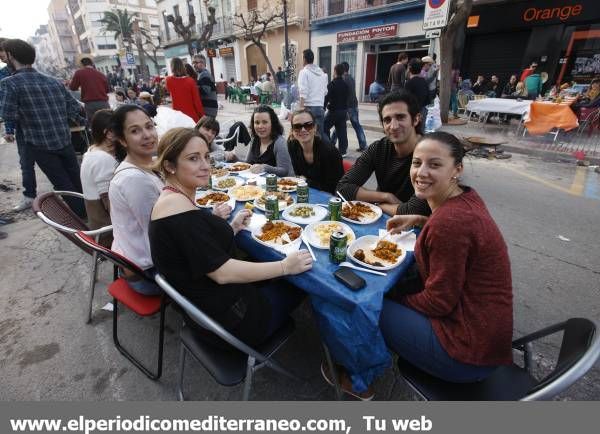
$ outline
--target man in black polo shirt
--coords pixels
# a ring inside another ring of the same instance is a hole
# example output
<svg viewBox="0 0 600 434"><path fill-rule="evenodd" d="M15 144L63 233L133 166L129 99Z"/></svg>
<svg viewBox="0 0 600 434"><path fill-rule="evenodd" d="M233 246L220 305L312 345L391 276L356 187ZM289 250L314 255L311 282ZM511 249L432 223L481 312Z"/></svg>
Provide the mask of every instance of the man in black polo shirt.
<svg viewBox="0 0 600 434"><path fill-rule="evenodd" d="M412 161L412 153L420 137L421 125L421 117L418 104L414 96L408 92L403 90L386 95L378 105L378 111L386 136L370 145L368 149L359 157L354 165L342 178L338 184L337 190L341 192L347 200L359 200L378 204L388 215L401 214L409 214L430 215L431 211L426 201L416 198L410 179L410 169ZM362 186L369 179L374 171L377 182L377 190L371 190Z"/></svg>

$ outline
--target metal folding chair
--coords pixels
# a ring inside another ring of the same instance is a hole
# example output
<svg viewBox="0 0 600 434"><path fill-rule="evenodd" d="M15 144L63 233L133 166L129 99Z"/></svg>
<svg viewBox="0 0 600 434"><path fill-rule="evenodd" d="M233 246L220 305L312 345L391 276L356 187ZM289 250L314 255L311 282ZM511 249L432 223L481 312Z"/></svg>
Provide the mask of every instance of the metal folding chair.
<svg viewBox="0 0 600 434"><path fill-rule="evenodd" d="M597 322L582 318L572 318L567 321L542 329L512 342L513 349L523 353L523 366L515 364L499 367L485 380L475 383L450 383L432 376L404 360L399 355L398 362L399 371L410 387L425 400L462 401L498 401L502 400L515 401L526 401L549 400L565 390L573 384L594 366L600 355L600 339ZM563 331L562 341L556 365L552 371L542 379L535 378L532 373L532 344L539 339Z"/></svg>
<svg viewBox="0 0 600 434"><path fill-rule="evenodd" d="M171 286L161 274L156 274L155 279L158 284L173 301L182 308L189 317L199 325L223 340L234 348L230 350L221 349L199 338L189 326L184 325L180 333L181 346L180 351L179 379L177 389L178 399L184 401L183 382L186 354L192 355L211 375L218 383L224 386L234 386L244 381L243 400L248 400L251 392L253 373L265 366L291 378L298 380L296 376L289 372L273 359L273 355L283 346L294 330L295 326L292 317L265 342L260 345L255 349L247 345L234 336L187 299Z"/></svg>
<svg viewBox="0 0 600 434"><path fill-rule="evenodd" d="M153 380L159 379L162 373L162 369L164 334L165 311L168 300L165 295L151 296L143 295L133 290L125 279L117 276L115 271L115 280L108 286L108 291L113 298L113 340L116 347L121 353L148 377ZM158 356L156 372L152 372L120 344L118 336L118 306L119 302L141 317L152 316L160 312ZM99 244L89 236L82 232L77 232L74 236L83 244L112 263L117 267L123 268L135 273L139 278L154 282L154 278L127 258Z"/></svg>
<svg viewBox="0 0 600 434"><path fill-rule="evenodd" d="M32 208L36 215L45 223L56 230L80 248L85 252L91 255L89 293L89 302L86 322L90 323L92 315L92 307L99 260L97 252L90 248L79 240L75 235L79 231L94 239L97 243L102 234L110 233L112 230L112 226L106 226L96 230L90 230L86 223L72 211L62 198L62 196L71 196L83 199L82 193L63 191L54 191L52 192L44 193L36 197L32 205Z"/></svg>

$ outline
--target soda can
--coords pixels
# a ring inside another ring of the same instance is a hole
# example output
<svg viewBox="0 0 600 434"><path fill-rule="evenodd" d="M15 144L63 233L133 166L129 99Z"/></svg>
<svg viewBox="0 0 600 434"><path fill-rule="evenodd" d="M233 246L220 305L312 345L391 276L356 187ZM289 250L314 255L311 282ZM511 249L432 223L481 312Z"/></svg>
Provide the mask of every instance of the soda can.
<svg viewBox="0 0 600 434"><path fill-rule="evenodd" d="M299 181L297 185L297 203L309 203L309 189L308 185L306 181Z"/></svg>
<svg viewBox="0 0 600 434"><path fill-rule="evenodd" d="M329 201L328 208L329 208L330 220L333 221L339 221L341 218L341 213L342 203L341 199L336 197L332 197Z"/></svg>
<svg viewBox="0 0 600 434"><path fill-rule="evenodd" d="M330 239L329 256L332 263L338 264L345 261L346 257L347 241L347 236L344 232L340 231L336 231L331 234Z"/></svg>
<svg viewBox="0 0 600 434"><path fill-rule="evenodd" d="M273 174L267 174L265 178L266 178L266 191L271 191L276 192L278 188L277 183L277 175Z"/></svg>
<svg viewBox="0 0 600 434"><path fill-rule="evenodd" d="M270 195L266 197L265 206L265 215L268 220L275 220L279 219L279 198L275 195Z"/></svg>

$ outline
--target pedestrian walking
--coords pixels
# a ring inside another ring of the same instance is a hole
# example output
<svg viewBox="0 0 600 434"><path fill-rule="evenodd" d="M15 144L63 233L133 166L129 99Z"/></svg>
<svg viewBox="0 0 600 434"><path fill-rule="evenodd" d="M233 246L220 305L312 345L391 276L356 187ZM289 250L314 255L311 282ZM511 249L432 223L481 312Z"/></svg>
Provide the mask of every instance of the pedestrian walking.
<svg viewBox="0 0 600 434"><path fill-rule="evenodd" d="M356 96L355 81L353 77L349 73L349 66L348 62L342 62L341 64L344 69L343 79L348 87L348 96L347 103L348 107L347 114L353 128L356 134L359 145L357 151L361 152L365 150L367 146L365 133L359 121L358 100ZM336 132L334 132L332 136L331 143L336 144Z"/></svg>
<svg viewBox="0 0 600 434"><path fill-rule="evenodd" d="M51 182L55 190L81 192L82 190L77 159L71 141L71 136L68 121L72 120L85 125L85 120L81 115L81 106L60 81L40 73L32 67L36 56L35 48L26 42L19 39L9 39L2 44L8 61L16 71L13 75L0 81L0 118L16 123L16 139L31 152L31 156ZM71 209L81 217L85 217L85 209L82 199L66 196L65 200Z"/></svg>
<svg viewBox="0 0 600 434"><path fill-rule="evenodd" d="M318 134L324 141L328 141L328 137L324 134L324 101L328 83L327 75L316 65L314 65L314 52L310 49L303 50L303 62L304 66L300 71L298 77L298 85L300 101L299 106L300 109L305 108L313 114L318 130Z"/></svg>
<svg viewBox="0 0 600 434"><path fill-rule="evenodd" d="M339 151L343 158L346 154L348 145L346 121L348 110L347 104L349 89L343 78L344 68L340 63L334 67L334 79L328 85L324 103L327 108L327 112L325 116L324 125L326 137L330 137L331 126L335 126L336 133L339 138Z"/></svg>
<svg viewBox="0 0 600 434"><path fill-rule="evenodd" d="M435 62L434 58L430 56L425 56L421 59L422 67L421 76L425 79L429 89L429 102L433 102L436 96L437 90L437 78L438 66Z"/></svg>
<svg viewBox="0 0 600 434"><path fill-rule="evenodd" d="M102 109L111 109L108 100L109 84L105 75L96 70L91 57L87 56L83 56L80 61L81 67L74 74L69 86L69 90L76 91L81 89L81 100L84 104L87 119L90 123L95 112Z"/></svg>
<svg viewBox="0 0 600 434"><path fill-rule="evenodd" d="M193 61L193 65L197 73L197 84L204 109L206 115L216 118L218 111L218 101L215 82L210 72L206 68L206 58L202 55L194 55Z"/></svg>
<svg viewBox="0 0 600 434"><path fill-rule="evenodd" d="M404 87L407 73L408 55L403 52L398 55L397 61L390 69L388 79L388 86L391 92L397 91Z"/></svg>
<svg viewBox="0 0 600 434"><path fill-rule="evenodd" d="M196 83L191 77L187 76L183 62L179 57L174 57L171 61L171 70L173 75L166 77L166 87L171 95L173 109L180 111L190 117L196 122L205 114L203 106Z"/></svg>

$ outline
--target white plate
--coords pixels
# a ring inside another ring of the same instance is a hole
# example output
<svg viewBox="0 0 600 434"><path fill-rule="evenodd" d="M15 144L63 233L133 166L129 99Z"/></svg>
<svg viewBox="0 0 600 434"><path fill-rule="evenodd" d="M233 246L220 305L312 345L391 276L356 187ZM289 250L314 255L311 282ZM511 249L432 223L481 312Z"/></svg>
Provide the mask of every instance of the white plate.
<svg viewBox="0 0 600 434"><path fill-rule="evenodd" d="M348 238L348 244L354 241L355 237L353 230L346 224L342 222L336 221L319 221L321 222L316 222L309 225L305 228L305 233L308 241L311 246L321 249L329 249L330 238L331 232L326 238L326 242L322 243L321 239L318 235L316 231L319 226L323 225L324 227L327 225L337 225L341 230L347 234Z"/></svg>
<svg viewBox="0 0 600 434"><path fill-rule="evenodd" d="M227 191L232 188L239 186L244 185L245 181L242 178L238 177L231 176L227 176L225 177L217 178L213 180L213 190L222 191ZM235 181L235 185L234 185L230 187L218 187L219 183L229 179L233 179Z"/></svg>
<svg viewBox="0 0 600 434"><path fill-rule="evenodd" d="M305 225L321 221L327 216L328 212L327 208L317 205L305 203L297 203L290 206L282 212L282 218L287 220L301 225ZM316 214L306 218L290 215L294 210L299 207L311 207Z"/></svg>
<svg viewBox="0 0 600 434"><path fill-rule="evenodd" d="M381 208L375 205L366 202L358 201L350 201L350 203L360 203L369 206L375 213L374 217L369 218L365 218L360 221L350 219L345 217L341 214L341 218L346 221L356 224L370 224L376 222L381 216L383 212ZM342 203L342 211L344 206L344 203Z"/></svg>
<svg viewBox="0 0 600 434"><path fill-rule="evenodd" d="M261 244L269 247L280 248L286 245L290 245L289 243L287 244L276 243L268 241L263 241L257 237L262 234L262 227L265 225L261 225L261 226L253 228L251 231L252 236L255 241ZM302 230L300 226L293 223L282 220L273 220L272 223L283 223L287 226L293 227L300 228L300 236L296 239L292 241L291 245L300 245L301 239Z"/></svg>
<svg viewBox="0 0 600 434"><path fill-rule="evenodd" d="M211 169L211 177L212 176L217 179L220 179L224 177L229 176L229 171L227 168L223 167L218 169L224 171L218 176L212 172L213 169Z"/></svg>
<svg viewBox="0 0 600 434"><path fill-rule="evenodd" d="M354 257L354 254L359 248L366 252L372 249L374 244L380 238L376 235L367 235L357 239L349 245L347 252L347 256L358 265L376 270L383 271L390 270L400 265L406 257L406 250L402 249L402 253L398 258L395 264L391 264L373 256L372 259L380 261L385 265L381 267L368 264L359 260ZM386 238L387 240L398 243L400 235L393 235Z"/></svg>
<svg viewBox="0 0 600 434"><path fill-rule="evenodd" d="M250 165L247 163L242 162L238 162L236 163L232 163L230 164L226 167L229 171L231 175L238 175L244 173L249 173L251 165ZM248 165L248 168L240 171L233 170L233 167L236 165L242 165L240 164L247 165Z"/></svg>
<svg viewBox="0 0 600 434"><path fill-rule="evenodd" d="M278 180L278 191L290 193L288 192L294 192L297 190L297 186L298 182L302 181L302 179L294 177L283 177L279 179ZM296 182L296 185L292 186L283 186L279 185L279 180L288 180Z"/></svg>
<svg viewBox="0 0 600 434"><path fill-rule="evenodd" d="M279 200L279 212L282 212L295 203L295 199L291 196L290 197L292 201L289 205L286 200ZM256 198L253 203L256 208L264 212L265 212L265 204L263 203L259 203L259 198Z"/></svg>
<svg viewBox="0 0 600 434"><path fill-rule="evenodd" d="M202 198L207 195L213 193L222 193L224 192L221 191L208 190L204 191L197 191L195 199L197 200ZM229 195L229 200L225 202L229 205L232 209L235 208L235 200L232 196L232 195L228 193L224 193L225 194ZM212 208L218 204L219 203L212 203L208 205L201 205L196 202L196 206L200 207L201 208Z"/></svg>
<svg viewBox="0 0 600 434"><path fill-rule="evenodd" d="M264 194L264 190L260 187L256 186L244 185L243 186L239 186L231 188L228 192L235 200L244 202L245 201L249 201L254 200ZM238 193L241 189L246 190L255 190L255 194L251 194L247 196L238 197Z"/></svg>

